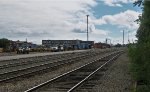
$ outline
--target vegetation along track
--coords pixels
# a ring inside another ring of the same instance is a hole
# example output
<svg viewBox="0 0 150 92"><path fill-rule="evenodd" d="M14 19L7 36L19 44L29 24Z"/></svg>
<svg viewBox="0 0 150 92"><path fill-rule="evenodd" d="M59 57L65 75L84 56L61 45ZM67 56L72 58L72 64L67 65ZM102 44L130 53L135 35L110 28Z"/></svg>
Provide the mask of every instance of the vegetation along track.
<svg viewBox="0 0 150 92"><path fill-rule="evenodd" d="M19 63L14 63L13 67L12 64L12 62L9 67L9 63L7 68L5 64L4 67L6 68L1 68L0 71L1 71L0 76L0 82L3 82L8 80L13 79L26 75L30 75L40 71L43 71L48 69L51 68L62 65L74 62L75 61L76 61L90 57L94 56L103 52L96 51L98 52L94 52L90 51L91 52L74 53L74 55L68 55L67 53L66 57L64 54L64 56L60 56L56 57L56 55L53 59L52 57L44 59L43 57L44 60L40 61L41 60L37 61L32 61L34 62L30 63L31 61L27 63L19 64L21 63L17 64ZM62 58L63 57L65 58ZM51 59L53 60L50 60Z"/></svg>
<svg viewBox="0 0 150 92"><path fill-rule="evenodd" d="M114 52L108 55L101 58L96 59L86 64L75 69L63 74L56 77L47 81L36 86L25 91L26 92L44 92L42 91L47 92L71 92L77 90L78 90L77 92L79 92L78 87L83 85L84 82L88 80L90 79L88 78L94 77L95 74L96 76L97 71L98 71L104 67L111 61L117 58L122 52L123 51L117 51L115 52Z"/></svg>

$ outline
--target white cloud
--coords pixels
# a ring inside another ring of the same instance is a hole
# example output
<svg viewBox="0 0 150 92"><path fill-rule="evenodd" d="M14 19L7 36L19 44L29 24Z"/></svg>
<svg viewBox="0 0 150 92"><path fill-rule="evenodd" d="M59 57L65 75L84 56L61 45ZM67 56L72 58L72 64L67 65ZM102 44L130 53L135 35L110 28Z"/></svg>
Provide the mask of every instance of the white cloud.
<svg viewBox="0 0 150 92"><path fill-rule="evenodd" d="M136 37L136 32L138 31L135 30L133 31L129 31L129 42L131 43L136 42L137 38Z"/></svg>
<svg viewBox="0 0 150 92"><path fill-rule="evenodd" d="M101 25L106 24L108 23L104 20L100 18L101 19L89 19L90 23L96 25Z"/></svg>
<svg viewBox="0 0 150 92"><path fill-rule="evenodd" d="M128 29L132 30L136 30L138 28L138 24L135 22L134 22L137 18L138 20L138 17L140 13L132 10L128 10L114 15L106 15L101 18L101 20L105 21L105 22L113 25L117 25L119 27Z"/></svg>
<svg viewBox="0 0 150 92"><path fill-rule="evenodd" d="M129 32L129 39L128 39L128 31L127 30L125 30L125 36L124 36L124 44L127 44L127 43L133 43L133 42L136 42L137 39L135 35L136 35L136 31L131 31ZM123 44L123 37L121 36L120 37L109 37L111 39L112 44L117 44L117 43L120 43ZM129 40L129 41L128 41Z"/></svg>
<svg viewBox="0 0 150 92"><path fill-rule="evenodd" d="M96 29L94 25L91 25L89 29L90 29L90 33L95 35L99 35L100 37L100 35L107 36L110 32L106 30Z"/></svg>
<svg viewBox="0 0 150 92"><path fill-rule="evenodd" d="M16 40L20 39L21 40L25 40L27 37L29 41L33 41L40 44L42 39L79 39L86 40L86 15L88 14L90 15L89 19L90 33L89 35L93 37L89 39L91 40L95 40L96 39L100 40L100 36L104 38L104 36L106 36L111 32L107 30L96 29L95 26L96 25L110 24L119 26L120 27L125 27L134 29L138 27L134 22L130 23L133 15L133 20L137 18L138 12L137 12L130 10L113 15L106 15L99 19L95 18L91 9L93 7L97 5L97 4L96 0L0 0L0 37L6 37L10 39ZM116 2L114 3L110 0L106 0L106 2L111 4L111 3L116 5L117 6L121 5L117 0L113 0ZM127 3L128 0L118 0L122 3ZM131 16L130 20L129 16Z"/></svg>
<svg viewBox="0 0 150 92"><path fill-rule="evenodd" d="M95 28L95 24L90 21L89 26L89 35L93 38L94 37L95 38L96 36L96 39L92 39L95 40L100 37L101 37L109 35L110 32L108 30L104 30ZM87 31L86 26L87 28L87 24L84 22L79 22L76 26L74 30L73 31L73 32L78 33L83 33L81 34L85 33L83 34L86 35ZM85 37L85 36L84 36L84 37Z"/></svg>
<svg viewBox="0 0 150 92"><path fill-rule="evenodd" d="M30 38L31 41L35 41L36 42L41 43L41 39L48 39L46 38L53 39L67 39L78 38L83 38L83 35L79 34L75 35L73 31L75 28L80 30L85 31L86 27L86 14L88 14L92 17L94 17L93 13L91 11L91 7L97 6L97 2L93 0L44 0L0 0L0 36L3 37L8 37L15 40L20 39ZM84 37L86 38L86 34ZM38 41L36 40L39 39Z"/></svg>
<svg viewBox="0 0 150 92"><path fill-rule="evenodd" d="M116 7L122 7L122 4L132 3L136 1L137 0L102 0L106 5Z"/></svg>
<svg viewBox="0 0 150 92"><path fill-rule="evenodd" d="M126 11L118 13L119 14L109 15L105 15L98 19L93 22L95 25L99 25L108 24L114 25L114 27L117 27L122 29L122 30L124 29L126 33L124 34L126 35L125 39L125 43L128 43L128 38L127 33L128 35L127 31L130 31L129 35L130 41L130 42L134 42L137 38L135 37L136 33L137 28L138 30L139 25L135 22L134 22L137 18L138 20L138 17L140 13L132 10L126 10ZM109 36L110 40L111 38L114 44L118 43L122 43L122 35L119 37L110 37ZM110 34L111 31L101 30L100 34L101 33L105 32L103 33L106 34L104 33L109 34ZM96 33L99 31L95 32Z"/></svg>

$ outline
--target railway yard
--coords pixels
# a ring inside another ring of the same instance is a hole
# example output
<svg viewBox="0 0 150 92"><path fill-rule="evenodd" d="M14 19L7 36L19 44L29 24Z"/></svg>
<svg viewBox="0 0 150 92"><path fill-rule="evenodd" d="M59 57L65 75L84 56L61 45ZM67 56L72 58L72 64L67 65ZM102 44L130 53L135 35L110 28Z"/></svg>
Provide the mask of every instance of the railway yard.
<svg viewBox="0 0 150 92"><path fill-rule="evenodd" d="M40 53L24 55L8 56L1 56L0 59L0 92L130 92L132 84L132 80L129 73L128 69L129 63L128 57L125 49L112 48L110 49L96 49L86 50L72 51L62 52L44 53Z"/></svg>

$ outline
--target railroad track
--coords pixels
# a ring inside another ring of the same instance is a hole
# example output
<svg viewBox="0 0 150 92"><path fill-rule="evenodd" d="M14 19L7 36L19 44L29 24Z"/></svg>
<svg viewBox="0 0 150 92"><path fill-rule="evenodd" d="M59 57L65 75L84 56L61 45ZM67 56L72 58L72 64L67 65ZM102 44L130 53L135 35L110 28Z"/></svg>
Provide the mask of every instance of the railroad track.
<svg viewBox="0 0 150 92"><path fill-rule="evenodd" d="M63 54L51 55L44 56L41 56L29 58L19 59L8 60L2 61L0 62L1 66L0 64L0 69L11 67L15 67L16 66L29 64L41 62L42 61L43 62L45 60L50 60L50 59L54 60L62 58L67 56L71 56L73 54L71 53L67 53ZM78 52L74 53L77 54L81 54ZM30 59L34 59L35 60L30 60Z"/></svg>
<svg viewBox="0 0 150 92"><path fill-rule="evenodd" d="M57 61L51 62L47 62L43 64L37 65L37 64L34 66L24 68L11 71L8 71L0 73L0 82L3 82L8 80L17 78L25 75L29 75L40 71L47 70L47 69L55 67L66 64L76 61L87 58L87 57L97 55L95 54L103 53L101 52L94 52L96 53L91 52L87 53L87 51L85 55L85 53L78 53L79 56L70 57L65 59L62 59ZM92 55L90 54L93 53Z"/></svg>
<svg viewBox="0 0 150 92"><path fill-rule="evenodd" d="M54 55L56 54L52 55L43 56L33 57L20 59L6 60L0 62L0 69L6 68L19 66L24 65L36 63L50 60L57 60L62 58L71 57L74 55L75 56L76 55L80 55L85 54L90 52L84 51L84 52L80 52L70 53L60 54Z"/></svg>
<svg viewBox="0 0 150 92"><path fill-rule="evenodd" d="M123 51L118 51L114 52L103 57L99 58L96 59L86 64L75 69L63 74L56 77L45 82L33 87L28 89L29 90L23 91L26 92L44 92L42 91L47 92L70 92L75 91L80 92L80 90L78 88L84 84L88 80L96 75L96 73L106 66L109 63L118 57L122 52Z"/></svg>
<svg viewBox="0 0 150 92"><path fill-rule="evenodd" d="M5 68L12 66L12 67L16 65L20 65L33 63L37 63L39 60L39 62L43 60L53 59L62 58L63 58L70 55L70 56L74 54L74 55L78 55L85 54L90 52L94 52L91 50L90 51L78 52L67 53L61 54L48 55L44 56L31 57L27 58L15 59L9 60L5 60L0 62L0 69ZM97 53L99 51L98 49ZM33 59L35 60L30 60Z"/></svg>
<svg viewBox="0 0 150 92"><path fill-rule="evenodd" d="M25 65L30 65L36 63L36 64L41 63L42 64L43 63L44 65L44 62L52 61L64 59L62 58L69 58L67 59L72 58L75 56L79 56L84 54L88 54L86 53L73 53L75 54L70 53L72 54L68 53L66 54L59 55L55 55L48 57L50 56L44 57L46 56L42 57L38 57L34 60L25 60L27 59L23 60L18 60L17 62L13 62L5 64L0 65L0 69L2 69L0 71L5 68L7 68L7 69L11 67L14 67L21 66L21 67Z"/></svg>

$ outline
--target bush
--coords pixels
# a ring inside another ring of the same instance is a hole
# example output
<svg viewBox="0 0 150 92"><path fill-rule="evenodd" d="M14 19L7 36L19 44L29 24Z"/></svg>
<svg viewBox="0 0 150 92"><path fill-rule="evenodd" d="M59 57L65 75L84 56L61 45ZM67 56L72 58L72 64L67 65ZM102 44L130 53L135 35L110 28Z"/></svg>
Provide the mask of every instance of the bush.
<svg viewBox="0 0 150 92"><path fill-rule="evenodd" d="M139 29L138 27L137 35L138 41L136 46L130 46L129 49L129 54L131 62L131 69L133 77L137 82L137 92L150 92L150 29L149 31L150 27L150 1L146 0L137 0L137 2L135 2L135 6L137 4L140 6L143 2L143 12L141 16L140 15L138 21L140 25Z"/></svg>
<svg viewBox="0 0 150 92"><path fill-rule="evenodd" d="M132 74L134 80L137 81L138 86L137 87L137 92L150 92L150 85L149 87L150 83L150 53L149 55L150 51L150 47L149 44L143 44L145 45L140 46L142 45L134 46L129 46L129 55L131 63L130 67ZM141 91L142 90L144 91Z"/></svg>

